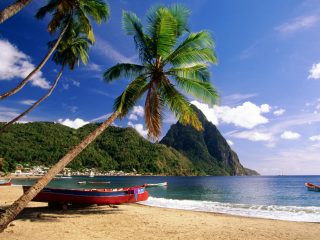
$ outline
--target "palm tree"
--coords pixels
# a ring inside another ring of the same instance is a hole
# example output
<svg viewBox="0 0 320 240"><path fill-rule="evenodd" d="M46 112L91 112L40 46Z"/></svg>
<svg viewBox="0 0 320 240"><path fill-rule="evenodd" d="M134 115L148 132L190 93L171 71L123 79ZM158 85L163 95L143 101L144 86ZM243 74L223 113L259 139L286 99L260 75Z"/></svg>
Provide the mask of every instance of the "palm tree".
<svg viewBox="0 0 320 240"><path fill-rule="evenodd" d="M70 70L74 69L75 65L80 63L80 59L85 66L88 61L88 56L89 46L92 42L88 39L80 24L77 22L72 22L69 26L67 30L59 44L56 51L53 56L53 60L57 65L61 65L61 69L58 74L53 84L47 93L34 103L29 108L19 115L4 125L0 129L0 134L4 131L10 126L30 112L36 107L43 101L51 95L57 84L63 72L66 65L69 65ZM57 40L49 42L48 46L50 47L55 44Z"/></svg>
<svg viewBox="0 0 320 240"><path fill-rule="evenodd" d="M90 41L94 42L94 36L92 26L91 26L89 17L99 24L103 21L107 20L109 16L109 8L107 4L102 0L49 0L48 4L44 7L40 8L36 15L37 19L43 19L48 13L52 13L52 18L48 25L48 31L52 34L56 33L58 29L62 29L59 34L57 41L52 46L44 58L34 70L24 79L15 87L7 92L0 95L0 101L16 93L22 89L38 71L40 71L45 64L53 53L59 44L68 26L72 21L76 21L80 22L88 37Z"/></svg>
<svg viewBox="0 0 320 240"><path fill-rule="evenodd" d="M147 15L148 23L146 29L143 29L141 22L134 13L123 12L123 25L126 33L133 36L138 50L142 65L130 64L119 64L111 68L104 73L104 77L108 81L124 76L134 79L115 101L115 112L97 128L74 147L63 157L31 188L0 216L0 233L15 217L50 181L56 175L84 149L100 135L115 120L119 117L123 117L134 105L141 96L146 93L146 103L145 107L147 127L151 137L158 137L160 133L161 115L161 106L168 106L183 124L191 124L198 129L202 129L201 123L189 103L186 97L179 93L171 82L173 78L181 88L208 102L215 102L217 95L209 80L209 72L206 64L217 62L213 50L213 41L208 32L203 31L196 33L191 33L178 45L180 38L187 30L187 20L190 12L181 5L175 5L169 8L162 7L152 8Z"/></svg>
<svg viewBox="0 0 320 240"><path fill-rule="evenodd" d="M7 20L7 19L11 17L21 10L23 8L28 5L31 1L32 0L17 0L16 2L11 4L1 11L0 12L0 24Z"/></svg>

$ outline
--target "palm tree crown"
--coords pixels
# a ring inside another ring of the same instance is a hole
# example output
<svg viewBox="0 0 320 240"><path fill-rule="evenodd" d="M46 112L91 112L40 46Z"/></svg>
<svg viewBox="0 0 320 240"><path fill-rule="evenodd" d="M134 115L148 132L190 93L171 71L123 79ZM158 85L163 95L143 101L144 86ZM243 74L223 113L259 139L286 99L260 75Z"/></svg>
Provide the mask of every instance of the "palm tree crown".
<svg viewBox="0 0 320 240"><path fill-rule="evenodd" d="M212 104L216 102L218 95L215 89L210 82L210 74L208 68L208 64L218 62L214 52L214 42L209 32L205 31L201 31L194 33L190 33L188 29L187 22L190 13L188 9L181 5L174 5L168 8L161 6L151 8L147 14L147 23L144 28L140 20L134 13L123 11L123 28L127 34L133 36L136 47L139 53L140 64L124 63L120 63L107 70L104 74L104 79L108 82L123 77L127 77L133 79L123 93L115 100L114 109L120 112L120 117L124 117L142 95L146 94L145 103L145 120L149 137L156 139L160 136L161 128L162 110L168 107L182 124L190 124L198 130L202 130L202 125L187 98L178 90L181 90L205 102Z"/></svg>
<svg viewBox="0 0 320 240"><path fill-rule="evenodd" d="M84 29L82 25L78 22L72 21L69 26L67 30L59 44L52 58L55 63L62 66L69 65L70 70L73 70L75 66L80 64L80 60L85 66L88 62L88 53L90 46L92 43L88 38ZM56 40L48 43L49 47L55 44Z"/></svg>
<svg viewBox="0 0 320 240"><path fill-rule="evenodd" d="M99 24L103 21L105 21L109 18L110 12L109 6L102 0L49 0L47 5L40 8L36 15L37 18L42 19L47 13L51 13L53 16L48 25L48 31L53 34L58 29L67 24L68 21L72 18L76 21L80 22L83 28L87 34L89 39L94 43L94 36L91 24L89 18L94 19Z"/></svg>

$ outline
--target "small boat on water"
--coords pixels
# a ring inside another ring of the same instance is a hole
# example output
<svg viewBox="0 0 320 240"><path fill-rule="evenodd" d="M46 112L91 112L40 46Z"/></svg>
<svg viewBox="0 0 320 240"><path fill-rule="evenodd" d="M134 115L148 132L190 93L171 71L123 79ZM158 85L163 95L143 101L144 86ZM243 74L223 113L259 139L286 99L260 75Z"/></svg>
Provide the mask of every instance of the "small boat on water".
<svg viewBox="0 0 320 240"><path fill-rule="evenodd" d="M147 200L149 195L144 186L136 186L134 187L123 188L107 189L67 189L49 188L45 188L31 201L42 202L54 203L65 204L71 203L80 204L98 204L100 205L113 204L132 203ZM23 186L24 193L31 187L29 186Z"/></svg>
<svg viewBox="0 0 320 240"><path fill-rule="evenodd" d="M91 171L89 177L94 177L95 175L93 171Z"/></svg>
<svg viewBox="0 0 320 240"><path fill-rule="evenodd" d="M7 179L9 180L0 180L0 186L11 186L12 185L11 180L12 179Z"/></svg>
<svg viewBox="0 0 320 240"><path fill-rule="evenodd" d="M78 184L86 184L88 182L84 181L79 181Z"/></svg>
<svg viewBox="0 0 320 240"><path fill-rule="evenodd" d="M159 187L157 186L164 187L165 187L169 184L167 182L164 182L160 183L147 183L143 185L146 187Z"/></svg>
<svg viewBox="0 0 320 240"><path fill-rule="evenodd" d="M94 184L109 184L112 182L108 181L90 181L87 183Z"/></svg>
<svg viewBox="0 0 320 240"><path fill-rule="evenodd" d="M317 185L310 183L305 183L305 185L309 191L313 191L320 192L320 186L318 185Z"/></svg>

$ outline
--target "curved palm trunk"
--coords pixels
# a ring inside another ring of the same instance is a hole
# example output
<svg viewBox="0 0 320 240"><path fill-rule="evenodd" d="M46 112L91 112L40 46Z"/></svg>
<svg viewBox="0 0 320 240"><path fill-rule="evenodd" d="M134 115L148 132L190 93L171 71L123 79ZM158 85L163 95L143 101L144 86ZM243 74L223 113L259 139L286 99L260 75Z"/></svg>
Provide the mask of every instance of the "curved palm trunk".
<svg viewBox="0 0 320 240"><path fill-rule="evenodd" d="M13 16L14 15L31 2L31 0L17 0L16 2L10 5L4 9L0 12L0 24L7 20L9 18Z"/></svg>
<svg viewBox="0 0 320 240"><path fill-rule="evenodd" d="M26 206L49 182L53 179L55 175L62 171L65 166L69 163L84 149L100 135L101 135L104 130L120 115L120 111L116 111L105 121L96 129L81 141L78 145L74 147L62 158L40 179L25 193L17 200L7 209L6 209L4 213L0 215L0 233L6 228L9 223L15 219L15 218Z"/></svg>
<svg viewBox="0 0 320 240"><path fill-rule="evenodd" d="M59 37L54 45L46 55L45 57L35 69L24 79L14 88L7 92L1 95L0 96L0 100L2 100L16 93L23 88L26 84L31 78L32 76L42 69L42 68L49 59L52 54L55 50L59 44L61 40L69 25L70 21L70 19L64 28L61 32L59 36Z"/></svg>
<svg viewBox="0 0 320 240"><path fill-rule="evenodd" d="M13 119L9 122L5 124L1 129L0 127L0 134L3 132L10 126L17 121L23 117L31 111L36 107L43 101L50 96L53 91L55 88L63 72L64 68L64 65L56 78L54 83L48 92L31 106L25 111L18 116Z"/></svg>

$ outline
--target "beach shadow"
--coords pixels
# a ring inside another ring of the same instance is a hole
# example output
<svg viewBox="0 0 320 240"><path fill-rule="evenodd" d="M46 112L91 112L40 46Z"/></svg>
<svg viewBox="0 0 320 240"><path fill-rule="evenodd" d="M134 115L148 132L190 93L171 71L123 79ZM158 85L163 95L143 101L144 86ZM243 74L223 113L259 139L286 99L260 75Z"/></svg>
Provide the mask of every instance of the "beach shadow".
<svg viewBox="0 0 320 240"><path fill-rule="evenodd" d="M119 214L123 211L120 206L112 207L106 205L102 206L91 205L93 206L80 206L74 205L76 206L70 205L67 210L63 210L60 208L53 208L45 206L41 207L26 207L15 219L18 220L36 222L57 222L63 219L70 218L68 219L74 218L78 218L84 215L102 215L115 214ZM0 214L5 208L0 206Z"/></svg>

